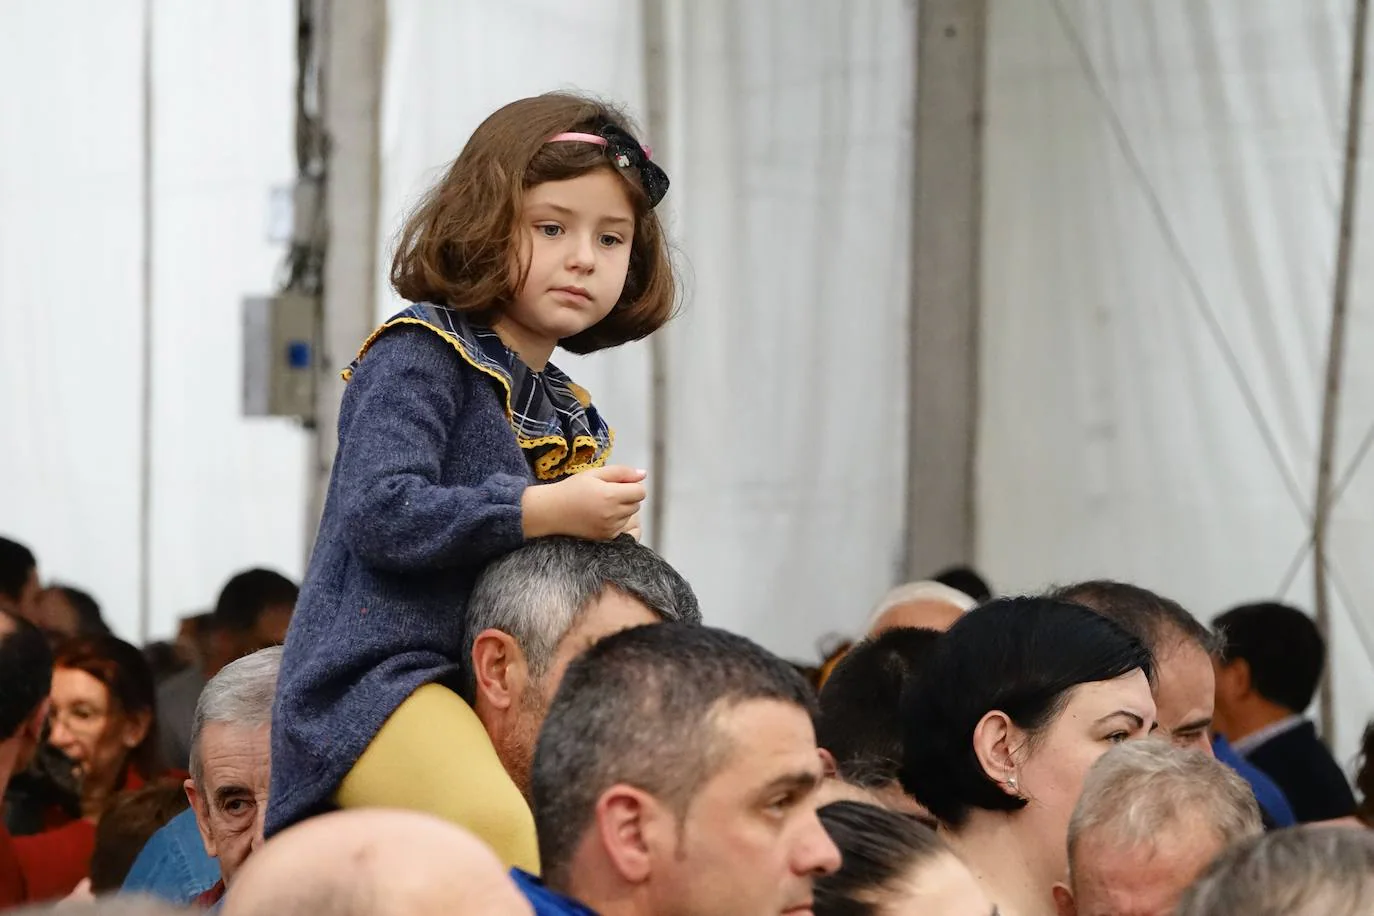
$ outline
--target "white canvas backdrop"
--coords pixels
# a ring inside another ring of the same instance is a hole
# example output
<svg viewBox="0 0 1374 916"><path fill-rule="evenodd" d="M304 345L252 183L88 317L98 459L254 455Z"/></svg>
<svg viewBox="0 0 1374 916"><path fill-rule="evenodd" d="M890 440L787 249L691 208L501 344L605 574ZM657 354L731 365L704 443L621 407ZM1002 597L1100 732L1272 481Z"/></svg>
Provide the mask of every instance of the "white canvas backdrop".
<svg viewBox="0 0 1374 916"><path fill-rule="evenodd" d="M979 559L1007 589L1036 589L1048 583L1102 575L1141 583L1178 598L1204 619L1243 601L1282 595L1311 611L1311 564L1300 562L1312 501L1340 192L1352 9L1350 2L1140 0L991 3L983 260L982 389L978 467ZM1346 763L1374 706L1374 665L1360 633L1371 627L1374 471L1356 471L1337 511L1333 557L1338 588L1332 640L1339 714L1335 745ZM1368 349L1374 342L1371 185L1365 156L1338 468L1347 469L1374 416Z"/></svg>
<svg viewBox="0 0 1374 916"><path fill-rule="evenodd" d="M121 636L138 635L138 519L141 409L143 4L134 0L99 3L6 2L0 10L0 79L8 88L0 102L0 431L0 531L27 542L38 553L45 578L64 580L94 592ZM294 5L270 0L211 0L194 4L153 2L153 460L151 620L153 635L170 635L179 615L208 607L232 571L265 564L299 577L303 552L304 434L289 423L240 418L240 296L270 291L281 250L267 239L269 190L292 179Z"/></svg>

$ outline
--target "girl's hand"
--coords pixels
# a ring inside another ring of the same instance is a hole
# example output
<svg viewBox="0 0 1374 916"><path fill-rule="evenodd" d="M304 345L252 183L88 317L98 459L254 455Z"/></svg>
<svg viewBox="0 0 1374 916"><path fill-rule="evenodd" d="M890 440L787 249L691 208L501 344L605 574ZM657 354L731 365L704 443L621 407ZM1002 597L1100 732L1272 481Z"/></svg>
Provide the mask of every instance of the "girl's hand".
<svg viewBox="0 0 1374 916"><path fill-rule="evenodd" d="M610 540L626 530L647 493L642 483L646 475L645 471L619 466L610 466L586 471L554 483L527 487L522 498L523 527L526 538L560 534L595 540Z"/></svg>
<svg viewBox="0 0 1374 916"><path fill-rule="evenodd" d="M620 533L630 535L637 542L642 541L642 531L639 513L637 510L634 515L628 520L625 526Z"/></svg>

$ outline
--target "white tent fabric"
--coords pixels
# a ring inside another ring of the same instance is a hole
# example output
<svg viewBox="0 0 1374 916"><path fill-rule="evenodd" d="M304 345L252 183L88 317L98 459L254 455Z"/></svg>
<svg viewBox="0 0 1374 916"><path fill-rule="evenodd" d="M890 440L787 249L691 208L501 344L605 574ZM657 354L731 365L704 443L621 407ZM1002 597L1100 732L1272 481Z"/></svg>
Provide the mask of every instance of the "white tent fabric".
<svg viewBox="0 0 1374 916"><path fill-rule="evenodd" d="M143 146L143 4L134 0L96 4L64 0L5 4L0 13L0 80L8 88L0 105L0 431L0 532L25 540L39 555L45 578L64 580L94 592L121 635L139 636L139 492L141 441ZM269 190L291 181L295 53L293 4L264 0L185 3L153 2L153 448L151 632L167 635L180 614L206 609L230 573L258 563L300 576L304 549L305 435L288 423L240 418L240 296L271 291L281 251L267 240Z"/></svg>
<svg viewBox="0 0 1374 916"><path fill-rule="evenodd" d="M988 61L978 519L980 562L1011 590L1099 575L1140 582L1178 598L1204 618L1241 602L1280 595L1312 609L1308 540L1334 268L1351 40L1350 2L1134 0L1111 3L1040 0L992 4ZM1374 470L1355 470L1335 515L1333 561L1337 599L1332 639L1339 719L1335 745L1347 761L1374 706L1374 619L1369 604L1374 575L1365 559L1374 547ZM1374 418L1367 350L1374 341L1374 314L1369 307L1371 186L1366 152L1338 467L1346 472Z"/></svg>

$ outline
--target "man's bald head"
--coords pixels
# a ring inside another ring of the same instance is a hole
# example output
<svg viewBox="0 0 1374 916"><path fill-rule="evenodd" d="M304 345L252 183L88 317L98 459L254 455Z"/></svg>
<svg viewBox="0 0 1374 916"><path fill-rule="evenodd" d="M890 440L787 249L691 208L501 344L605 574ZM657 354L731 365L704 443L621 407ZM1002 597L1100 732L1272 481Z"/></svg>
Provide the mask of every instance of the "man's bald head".
<svg viewBox="0 0 1374 916"><path fill-rule="evenodd" d="M411 812L380 809L357 809L323 815L303 822L272 839L244 864L226 899L223 916L275 916L280 913L328 913L332 916L426 916L435 912L499 916L532 916L532 911L493 852L469 832L432 816Z"/></svg>
<svg viewBox="0 0 1374 916"><path fill-rule="evenodd" d="M976 606L977 602L967 595L941 583L930 581L922 581L900 585L888 592L879 603L870 617L866 630L866 636L871 639L888 630L899 628L914 628L945 631L967 611Z"/></svg>

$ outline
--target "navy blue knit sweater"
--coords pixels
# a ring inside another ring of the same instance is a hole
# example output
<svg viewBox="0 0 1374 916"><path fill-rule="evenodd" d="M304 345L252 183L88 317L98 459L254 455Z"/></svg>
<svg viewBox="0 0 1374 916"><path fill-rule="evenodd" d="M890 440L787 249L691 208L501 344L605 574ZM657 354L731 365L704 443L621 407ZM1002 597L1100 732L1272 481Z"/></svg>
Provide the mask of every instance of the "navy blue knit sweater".
<svg viewBox="0 0 1374 916"><path fill-rule="evenodd" d="M502 389L460 357L451 343L430 328L401 325L383 332L359 362L344 395L339 425L339 447L317 541L286 643L272 725L272 767L267 831L269 835L330 807L333 794L391 713L418 687L453 673L461 650L461 623L475 578L486 562L522 544L521 496L534 478L507 416Z"/></svg>

